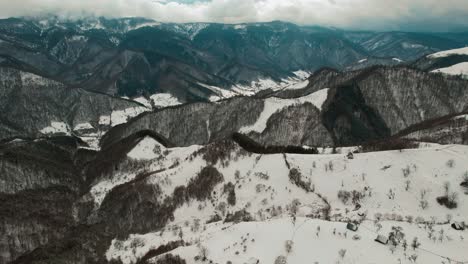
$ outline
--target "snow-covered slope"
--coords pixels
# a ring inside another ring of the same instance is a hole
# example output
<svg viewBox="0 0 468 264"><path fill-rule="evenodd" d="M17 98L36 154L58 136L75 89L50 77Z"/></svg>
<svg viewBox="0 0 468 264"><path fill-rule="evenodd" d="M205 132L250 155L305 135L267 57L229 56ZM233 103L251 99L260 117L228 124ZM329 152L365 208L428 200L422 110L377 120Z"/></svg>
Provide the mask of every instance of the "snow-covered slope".
<svg viewBox="0 0 468 264"><path fill-rule="evenodd" d="M464 48L449 50L439 52L429 55L428 54L428 58L434 58L447 57L453 55L468 55L468 47L464 47Z"/></svg>
<svg viewBox="0 0 468 264"><path fill-rule="evenodd" d="M428 144L418 149L369 153L357 153L350 159L345 153L316 155L282 154L263 155L247 153L235 147L226 158L222 158L213 165L223 176L223 181L214 188L210 200L191 200L175 210L173 220L164 229L144 234L134 234L123 240L114 239L106 254L108 260L118 259L125 263L135 263L151 250L175 241L184 240L184 244L169 250L170 254L181 256L188 263L200 263L201 253L206 253L207 260L216 263L274 263L279 256L283 256L290 263L414 263L410 258L417 258L417 263L454 263L458 261L468 261L466 231L455 231L449 224L455 221L468 222L468 197L460 184L468 167L468 146ZM187 148L168 149L168 153L162 154L148 167L149 171L158 171L162 168L170 168L146 178L146 183L161 188L163 198L171 194L176 186L186 185L208 162L202 154L206 147L194 146ZM377 235L388 236L393 227L401 227L405 237L396 247L375 242ZM229 215L244 210L252 220L248 222L207 222L216 214L222 219ZM435 199L446 194L456 193L457 208L449 209L439 204ZM235 201L227 202L226 186L229 182L233 184ZM347 221L356 221L361 223L357 232L346 230ZM411 245L415 236L421 244L414 250ZM132 152L140 152L147 147L136 146ZM177 161L185 161L176 166L169 167ZM291 246L290 253L286 250L288 242ZM402 241L407 240L407 250ZM154 263L161 256L151 259Z"/></svg>
<svg viewBox="0 0 468 264"><path fill-rule="evenodd" d="M241 128L240 132L245 133L254 131L260 133L264 131L266 127L268 121L271 116L275 113L289 106L297 105L307 103L311 103L321 111L323 104L327 98L328 93L328 89L323 89L318 91L307 96L302 97L295 99L282 99L274 97L268 98L265 101L264 107L263 111L260 116L257 120L256 123L250 126Z"/></svg>
<svg viewBox="0 0 468 264"><path fill-rule="evenodd" d="M431 72L442 73L452 75L468 75L468 62L463 62L451 66L434 70Z"/></svg>

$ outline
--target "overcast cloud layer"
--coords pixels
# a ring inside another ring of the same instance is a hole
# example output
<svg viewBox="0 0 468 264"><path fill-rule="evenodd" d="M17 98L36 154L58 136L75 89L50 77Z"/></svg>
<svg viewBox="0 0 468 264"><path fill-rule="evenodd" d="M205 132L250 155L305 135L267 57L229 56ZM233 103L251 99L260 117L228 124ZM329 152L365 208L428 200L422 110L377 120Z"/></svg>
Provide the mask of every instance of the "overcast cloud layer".
<svg viewBox="0 0 468 264"><path fill-rule="evenodd" d="M112 17L124 17L135 16L151 18L163 22L210 22L231 23L254 22L281 20L302 24L313 25L333 26L343 28L352 28L383 30L447 31L468 29L468 0L301 0L181 0L177 1L169 0L0 0L0 17L34 16L48 14L54 14L62 16L80 17L90 15Z"/></svg>

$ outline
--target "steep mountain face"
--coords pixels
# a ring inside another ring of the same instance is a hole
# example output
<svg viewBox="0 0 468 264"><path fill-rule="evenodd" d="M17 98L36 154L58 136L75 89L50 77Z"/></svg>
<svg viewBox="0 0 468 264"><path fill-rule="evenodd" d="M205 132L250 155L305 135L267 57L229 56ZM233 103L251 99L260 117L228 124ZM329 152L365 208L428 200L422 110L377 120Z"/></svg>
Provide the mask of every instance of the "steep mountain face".
<svg viewBox="0 0 468 264"><path fill-rule="evenodd" d="M78 208L73 205L79 197L80 191L86 181L81 177L78 163L74 163L74 157L77 153L77 147L79 143L75 139L67 137L58 137L53 139L35 140L19 140L1 145L0 152L0 180L1 184L0 196L1 205L0 214L1 223L0 228L0 263L9 263L25 253L52 242L64 238L71 227L77 224L78 218Z"/></svg>
<svg viewBox="0 0 468 264"><path fill-rule="evenodd" d="M96 138L110 127L126 121L129 116L131 117L149 109L136 102L113 97L103 94L94 93L78 88L69 88L63 84L34 74L17 70L12 68L0 67L0 107L1 111L0 118L0 138L4 139L22 137L33 138L55 134L70 135L75 135L92 138Z"/></svg>
<svg viewBox="0 0 468 264"><path fill-rule="evenodd" d="M67 85L119 96L137 97L142 95L148 98L155 93L168 93L182 102L207 101L211 96L226 97L221 95L229 90L233 94L242 94L268 88L289 77L295 77L294 72L301 70L311 72L323 67L331 67L339 69L357 69L377 64L392 65L415 59L422 55L443 49L461 47L465 44L448 37L395 32L385 33L357 33L317 27L303 27L283 22L257 23L230 25L202 23L177 24L163 23L141 18L116 19L92 18L73 21L62 20L52 17L45 19L5 19L0 21L0 64L35 73L61 82Z"/></svg>
<svg viewBox="0 0 468 264"><path fill-rule="evenodd" d="M166 109L143 115L110 131L103 139L102 146L106 146L142 130L150 130L162 135L176 146L186 146L196 144L205 144L230 137L233 133L240 132L247 135L262 145L307 145L323 147L330 146L356 145L371 140L381 139L392 136L409 127L430 120L449 115L462 113L468 110L468 81L457 77L443 76L405 67L376 67L358 71L341 73L337 71L325 69L311 76L307 87L295 90L278 92L278 97L254 98L245 97L230 99L214 104L192 104Z"/></svg>

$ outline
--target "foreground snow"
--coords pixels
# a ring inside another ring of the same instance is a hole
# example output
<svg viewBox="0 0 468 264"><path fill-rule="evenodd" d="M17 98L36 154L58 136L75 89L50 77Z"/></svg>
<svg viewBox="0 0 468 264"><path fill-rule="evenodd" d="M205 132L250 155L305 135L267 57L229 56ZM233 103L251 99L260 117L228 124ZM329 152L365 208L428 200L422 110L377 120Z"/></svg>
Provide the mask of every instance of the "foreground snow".
<svg viewBox="0 0 468 264"><path fill-rule="evenodd" d="M409 257L417 255L417 263L458 263L455 261L468 261L468 249L467 231L456 231L450 227L449 222L458 221L468 222L468 196L460 185L464 174L468 169L468 146L427 144L422 148L409 150L354 154L353 159L348 159L346 153L317 155L283 154L262 155L258 154L241 155L236 150L232 153L229 163L219 163L214 166L223 174L224 182L215 187L211 201L198 202L193 201L178 208L174 213L174 221L168 224L163 232L133 235L122 241L114 239L106 254L108 259L119 259L124 263L134 263L151 249L155 249L172 241L183 240L189 244L175 249L169 253L182 256L188 263L201 263L194 260L204 246L208 251L208 259L216 263L257 263L273 263L278 256L284 255L289 263L411 263ZM201 146L171 149L152 160L147 170L152 171L169 168L148 178L146 184L158 184L162 190L161 198L171 194L176 186L185 185L207 164L201 156L192 156ZM422 245L414 251L410 245L405 252L401 245L392 252L390 245L383 245L374 241L378 234L387 236L393 226L401 227L409 246L415 236ZM206 224L207 220L215 214L223 215L245 209L254 218L254 222L228 223L219 222ZM445 194L444 186L447 182L450 193L457 193L458 208L449 209L436 203L436 198ZM130 156L155 158L155 152L144 153L158 144L146 138L132 150ZM301 172L303 181L310 182L314 192L307 192L290 181L288 175L290 171L287 164ZM227 205L224 212L219 208L226 198L221 188L228 182L235 183L236 205ZM339 191L357 191L363 195L357 206L350 201L344 202L337 196ZM364 220L356 233L346 230L346 222L352 220ZM330 209L329 222L316 217L329 203ZM132 179L123 173L118 172L119 184ZM284 248L287 240L293 241L292 251L288 254ZM295 212L291 206L295 201L300 201ZM107 191L113 188L107 179ZM177 166L171 167L176 161L184 161ZM433 230L433 239L429 237L431 225ZM339 254L340 250L347 251L342 258ZM198 228L194 228L196 222L200 223ZM420 206L426 200L426 206ZM293 213L297 218L294 222Z"/></svg>

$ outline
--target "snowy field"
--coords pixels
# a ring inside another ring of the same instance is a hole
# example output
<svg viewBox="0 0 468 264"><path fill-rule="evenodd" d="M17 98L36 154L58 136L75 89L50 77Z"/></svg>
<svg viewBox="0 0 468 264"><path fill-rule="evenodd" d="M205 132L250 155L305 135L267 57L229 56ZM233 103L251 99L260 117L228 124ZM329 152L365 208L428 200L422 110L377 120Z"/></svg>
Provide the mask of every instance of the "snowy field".
<svg viewBox="0 0 468 264"><path fill-rule="evenodd" d="M468 222L468 191L459 186L468 170L468 146L428 144L418 149L367 153L357 153L350 159L348 153L312 155L286 154L247 154L237 149L233 150L229 159L214 165L223 176L224 181L216 186L211 201L191 201L178 208L174 213L174 221L170 222L164 230L146 234L135 234L122 241L115 239L106 254L108 259L119 259L124 263L135 263L149 251L171 242L183 240L186 244L167 253L181 256L189 263L203 263L203 255L207 258L205 263L274 263L279 258L280 263L325 263L468 263L468 231L456 231L449 225L454 222ZM129 158L144 161L149 171L165 170L146 179L146 184L158 184L163 191L162 197L171 194L176 186L186 185L207 163L201 155L192 155L203 146L166 149L151 138L145 138L128 154ZM98 204L110 189L134 178L122 172L116 172L115 178L97 183L92 192ZM243 209L251 215L253 221L236 223L206 222L214 215L224 216ZM395 233L399 242L392 246L393 242L383 245L374 241L379 234L388 237L393 227L398 227ZM223 186L229 182L234 183L236 201L234 205L227 204ZM436 199L447 194L454 197L457 207L450 209L438 203ZM299 171L301 180L311 188L307 191L290 180L291 171ZM360 222L357 232L345 229L348 221ZM347 199L345 193L354 191L353 195ZM175 166L170 166L178 161L184 161ZM155 263L160 256L151 259Z"/></svg>

